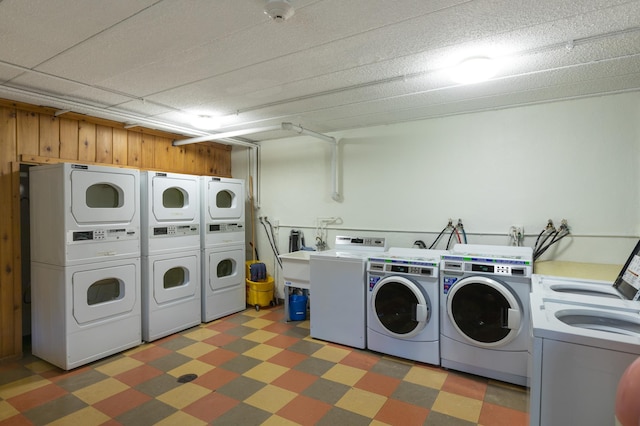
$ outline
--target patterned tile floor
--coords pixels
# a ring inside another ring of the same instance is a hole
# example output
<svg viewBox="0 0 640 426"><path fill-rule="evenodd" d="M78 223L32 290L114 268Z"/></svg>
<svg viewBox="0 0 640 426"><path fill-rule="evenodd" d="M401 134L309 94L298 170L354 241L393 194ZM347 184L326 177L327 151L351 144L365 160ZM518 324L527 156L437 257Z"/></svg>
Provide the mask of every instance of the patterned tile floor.
<svg viewBox="0 0 640 426"><path fill-rule="evenodd" d="M346 425L501 425L512 426L528 424L526 389L436 367L316 340L309 337L309 322L285 322L282 306L258 311L251 309L162 339L68 372L63 371L29 354L19 361L0 363L0 425L182 425ZM197 378L184 382L193 373Z"/></svg>

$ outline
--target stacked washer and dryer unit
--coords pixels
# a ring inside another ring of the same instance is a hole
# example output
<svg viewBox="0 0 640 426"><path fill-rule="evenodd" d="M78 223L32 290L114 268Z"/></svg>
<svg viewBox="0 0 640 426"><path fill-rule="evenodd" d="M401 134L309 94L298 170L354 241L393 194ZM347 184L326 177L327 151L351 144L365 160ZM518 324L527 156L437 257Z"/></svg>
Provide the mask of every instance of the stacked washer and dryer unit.
<svg viewBox="0 0 640 426"><path fill-rule="evenodd" d="M197 325L201 323L201 275L200 198L199 177L191 175L148 171L141 174L142 210L142 340L149 342Z"/></svg>
<svg viewBox="0 0 640 426"><path fill-rule="evenodd" d="M211 177L207 176L200 179L201 198L202 290L201 322L208 322L242 310L246 308L245 251L245 187L244 180L238 179Z"/></svg>
<svg viewBox="0 0 640 426"><path fill-rule="evenodd" d="M36 166L30 169L30 196L32 299L32 350L33 354L63 369L68 370L141 344L140 257L140 199L138 170L64 163L53 165Z"/></svg>

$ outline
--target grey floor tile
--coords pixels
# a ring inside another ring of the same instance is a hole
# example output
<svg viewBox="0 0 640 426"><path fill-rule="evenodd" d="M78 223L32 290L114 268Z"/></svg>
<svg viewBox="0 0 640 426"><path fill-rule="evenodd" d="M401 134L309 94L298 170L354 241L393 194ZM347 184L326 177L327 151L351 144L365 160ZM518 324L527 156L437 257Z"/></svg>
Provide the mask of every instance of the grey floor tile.
<svg viewBox="0 0 640 426"><path fill-rule="evenodd" d="M320 378L303 391L302 395L325 402L329 404L333 405L343 397L352 387L340 383Z"/></svg>
<svg viewBox="0 0 640 426"><path fill-rule="evenodd" d="M247 404L241 403L213 421L211 425L227 426L225 425L234 426L248 426L259 425L265 422L272 414Z"/></svg>
<svg viewBox="0 0 640 426"><path fill-rule="evenodd" d="M372 419L341 408L334 407L325 414L316 424L318 426L334 426L338 425L361 426L369 425Z"/></svg>
<svg viewBox="0 0 640 426"><path fill-rule="evenodd" d="M320 349L325 346L323 344L310 341L306 340L300 340L287 348L291 351L296 352L307 355L311 355Z"/></svg>
<svg viewBox="0 0 640 426"><path fill-rule="evenodd" d="M525 389L506 384L500 384L490 381L485 394L484 401L509 408L521 411L528 411L529 394Z"/></svg>
<svg viewBox="0 0 640 426"><path fill-rule="evenodd" d="M191 361L191 358L181 354L175 352L162 357L149 362L147 364L160 370L164 372L167 372L184 364L187 362Z"/></svg>
<svg viewBox="0 0 640 426"><path fill-rule="evenodd" d="M476 426L476 423L469 422L464 420L446 415L435 411L431 411L428 416L424 424L430 426Z"/></svg>
<svg viewBox="0 0 640 426"><path fill-rule="evenodd" d="M317 358L307 358L302 361L292 368L293 369L318 376L321 376L334 366L335 366L335 363Z"/></svg>
<svg viewBox="0 0 640 426"><path fill-rule="evenodd" d="M150 426L164 419L177 411L177 409L166 404L158 400L153 399L115 418L124 426Z"/></svg>
<svg viewBox="0 0 640 426"><path fill-rule="evenodd" d="M258 342L251 341L239 338L239 339L233 341L221 347L225 349L236 353L241 354L245 352L250 349L251 349L259 344Z"/></svg>
<svg viewBox="0 0 640 426"><path fill-rule="evenodd" d="M267 384L245 377L238 377L238 378L228 383L217 389L217 392L237 400L242 401L261 389Z"/></svg>
<svg viewBox="0 0 640 426"><path fill-rule="evenodd" d="M398 386L391 396L391 398L429 409L432 407L439 393L437 389L421 386L413 383L402 381Z"/></svg>
<svg viewBox="0 0 640 426"><path fill-rule="evenodd" d="M48 424L65 416L75 412L83 408L87 407L87 404L72 394L68 394L61 397L38 406L23 413L30 421L37 425L43 425Z"/></svg>
<svg viewBox="0 0 640 426"><path fill-rule="evenodd" d="M263 362L254 358L242 355L239 355L224 363L220 367L233 372L240 374L242 374Z"/></svg>
<svg viewBox="0 0 640 426"><path fill-rule="evenodd" d="M398 360L391 358L382 358L372 367L371 371L377 373L385 375L394 378L403 379L412 367L411 363L407 363L404 361Z"/></svg>
<svg viewBox="0 0 640 426"><path fill-rule="evenodd" d="M65 377L56 381L55 384L69 392L73 392L77 390L94 384L108 378L108 376L93 369L88 369L79 373L72 373Z"/></svg>
<svg viewBox="0 0 640 426"><path fill-rule="evenodd" d="M135 387L138 391L153 397L156 397L177 387L182 384L178 382L177 378L168 374L163 374L153 378L142 383Z"/></svg>

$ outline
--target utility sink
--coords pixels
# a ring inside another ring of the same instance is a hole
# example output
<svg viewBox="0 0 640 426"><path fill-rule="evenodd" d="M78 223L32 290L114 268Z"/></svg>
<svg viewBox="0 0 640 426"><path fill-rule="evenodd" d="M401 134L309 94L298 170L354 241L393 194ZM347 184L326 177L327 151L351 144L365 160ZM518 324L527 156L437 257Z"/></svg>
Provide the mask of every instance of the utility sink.
<svg viewBox="0 0 640 426"><path fill-rule="evenodd" d="M308 289L310 285L310 257L311 251L303 250L280 255L279 257L282 261L283 277L286 286L300 288L304 288Z"/></svg>

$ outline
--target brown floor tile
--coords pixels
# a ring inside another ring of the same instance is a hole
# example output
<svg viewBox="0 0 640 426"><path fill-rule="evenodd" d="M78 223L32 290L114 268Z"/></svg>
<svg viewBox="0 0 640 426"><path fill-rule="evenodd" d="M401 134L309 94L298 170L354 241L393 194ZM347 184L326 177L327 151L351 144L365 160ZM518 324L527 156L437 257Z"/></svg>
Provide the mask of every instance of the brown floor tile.
<svg viewBox="0 0 640 426"><path fill-rule="evenodd" d="M125 391L93 404L93 407L99 410L110 417L114 418L147 402L152 398L148 395L144 394L134 389L129 389Z"/></svg>
<svg viewBox="0 0 640 426"><path fill-rule="evenodd" d="M145 364L128 371L119 374L113 377L131 387L135 387L141 383L145 382L163 374L162 371L154 367Z"/></svg>
<svg viewBox="0 0 640 426"><path fill-rule="evenodd" d="M68 392L64 389L54 384L48 385L26 393L21 394L11 398L7 399L7 402L16 409L21 412L23 412L38 406L66 395Z"/></svg>
<svg viewBox="0 0 640 426"><path fill-rule="evenodd" d="M240 401L219 393L213 392L188 406L183 409L183 411L205 422L209 423L217 419L240 403Z"/></svg>
<svg viewBox="0 0 640 426"><path fill-rule="evenodd" d="M396 424L405 426L418 425L422 425L428 417L429 410L425 408L417 406L393 399L388 399L376 415L374 419L390 424Z"/></svg>
<svg viewBox="0 0 640 426"><path fill-rule="evenodd" d="M456 373L449 373L441 389L448 392L476 399L483 400L487 389L487 385L486 380L482 380L474 376L465 375Z"/></svg>
<svg viewBox="0 0 640 426"><path fill-rule="evenodd" d="M524 426L529 424L529 418L528 414L524 412L493 404L485 402L483 405L478 422L483 425L500 426L511 426L520 425Z"/></svg>
<svg viewBox="0 0 640 426"><path fill-rule="evenodd" d="M148 348L130 355L134 359L144 362L148 362L156 360L156 359L161 358L172 353L172 350L159 346L153 345Z"/></svg>
<svg viewBox="0 0 640 426"><path fill-rule="evenodd" d="M294 370L289 370L271 382L272 385L276 386L298 393L303 391L315 382L318 378L317 376Z"/></svg>
<svg viewBox="0 0 640 426"><path fill-rule="evenodd" d="M354 385L354 387L365 390L388 397L394 392L401 382L400 379L393 378L376 373L368 372Z"/></svg>
<svg viewBox="0 0 640 426"><path fill-rule="evenodd" d="M215 390L234 380L239 377L239 374L222 368L216 368L204 374L193 381L193 383L197 384L211 390Z"/></svg>
<svg viewBox="0 0 640 426"><path fill-rule="evenodd" d="M307 397L303 395L299 395L277 412L278 415L292 421L304 426L308 426L315 425L332 407L330 404Z"/></svg>
<svg viewBox="0 0 640 426"><path fill-rule="evenodd" d="M306 355L286 350L283 350L277 354L272 357L268 359L269 362L291 368L295 366L301 362L307 359Z"/></svg>

